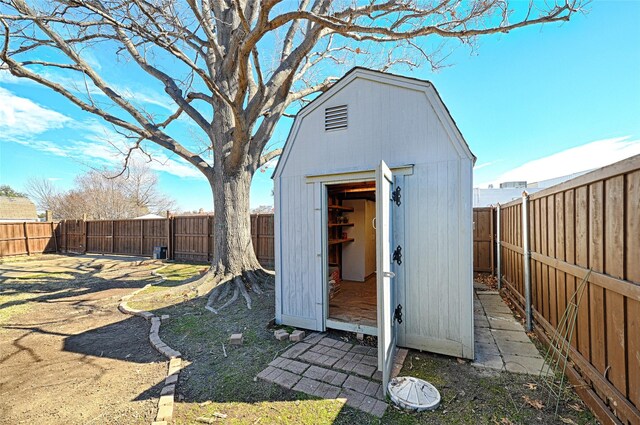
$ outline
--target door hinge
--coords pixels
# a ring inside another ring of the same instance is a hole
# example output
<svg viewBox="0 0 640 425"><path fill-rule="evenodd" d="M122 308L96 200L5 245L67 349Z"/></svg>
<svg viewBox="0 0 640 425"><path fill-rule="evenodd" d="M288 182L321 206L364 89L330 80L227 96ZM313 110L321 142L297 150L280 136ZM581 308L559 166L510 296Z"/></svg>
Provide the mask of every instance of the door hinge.
<svg viewBox="0 0 640 425"><path fill-rule="evenodd" d="M401 189L398 185L394 191L393 189L391 196L391 200L396 203L397 207L401 205Z"/></svg>
<svg viewBox="0 0 640 425"><path fill-rule="evenodd" d="M403 264L402 263L402 249L400 245L399 244L393 253L393 255L392 260L396 262L399 265Z"/></svg>
<svg viewBox="0 0 640 425"><path fill-rule="evenodd" d="M403 320L402 319L402 308L403 308L401 304L397 304L399 305L395 308L394 315L394 321L396 321L400 324L402 324Z"/></svg>

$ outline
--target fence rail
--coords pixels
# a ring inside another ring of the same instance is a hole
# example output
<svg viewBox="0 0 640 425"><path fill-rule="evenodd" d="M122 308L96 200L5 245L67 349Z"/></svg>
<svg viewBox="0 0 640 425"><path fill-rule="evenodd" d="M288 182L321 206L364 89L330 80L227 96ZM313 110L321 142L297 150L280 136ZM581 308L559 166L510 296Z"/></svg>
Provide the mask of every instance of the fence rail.
<svg viewBox="0 0 640 425"><path fill-rule="evenodd" d="M640 424L640 156L636 156L529 196L527 205L528 219L526 224L522 224L523 201L513 201L500 207L500 246L502 283L515 305L525 314L525 288L523 236L526 231L529 237L531 302L535 329L543 340L553 333L577 287L591 269L591 273L579 305L574 334L571 339L569 378L577 385L576 389L603 423Z"/></svg>
<svg viewBox="0 0 640 425"><path fill-rule="evenodd" d="M213 231L213 216L203 215L201 216L175 216L165 219L131 220L106 220L96 221L66 220L61 222L60 229L61 251L68 252L95 253L152 256L154 246L166 246L168 258L180 261L209 262L212 258L215 235ZM252 241L257 258L265 268L274 268L274 251L273 214L252 214L251 219Z"/></svg>
<svg viewBox="0 0 640 425"><path fill-rule="evenodd" d="M58 238L56 234L58 226L58 223L48 222L44 223L34 222L14 222L12 223L0 223L0 257L22 255L40 254L46 252L56 252L58 249Z"/></svg>

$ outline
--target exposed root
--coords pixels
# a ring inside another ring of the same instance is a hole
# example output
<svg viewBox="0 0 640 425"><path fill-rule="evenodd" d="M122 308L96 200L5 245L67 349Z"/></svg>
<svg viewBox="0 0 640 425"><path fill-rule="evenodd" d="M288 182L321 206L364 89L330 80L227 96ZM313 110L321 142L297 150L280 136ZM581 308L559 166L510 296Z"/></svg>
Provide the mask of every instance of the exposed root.
<svg viewBox="0 0 640 425"><path fill-rule="evenodd" d="M229 291L229 285L224 284L230 280L231 280L232 276L227 274L220 282L211 292L209 295L207 304L210 305L226 297Z"/></svg>
<svg viewBox="0 0 640 425"><path fill-rule="evenodd" d="M274 289L275 285L275 274L274 272L263 269L258 269L257 271L256 269L256 274L260 276L263 280L264 284L265 285L270 289Z"/></svg>
<svg viewBox="0 0 640 425"><path fill-rule="evenodd" d="M238 276L233 279L236 285L236 286L245 299L247 306L248 309L251 309L252 301L247 291L244 283L241 277Z"/></svg>
<svg viewBox="0 0 640 425"><path fill-rule="evenodd" d="M254 292L260 295L264 293L264 292L260 286L260 280L252 271L248 271L244 273L246 278L249 282L253 291Z"/></svg>
<svg viewBox="0 0 640 425"><path fill-rule="evenodd" d="M233 289L235 290L234 291L232 297L224 304L219 308L218 307L217 311L213 310L215 311L217 315L217 312L227 307L237 300L239 293L239 291L237 287Z"/></svg>
<svg viewBox="0 0 640 425"><path fill-rule="evenodd" d="M208 297L207 303L205 308L213 313L217 314L223 309L231 305L242 295L246 303L248 309L252 309L252 301L251 292L258 295L262 295L269 290L273 290L275 284L274 275L270 272L259 268L252 270L248 270L239 275L226 274L223 276L218 275L216 282L220 282L211 291ZM221 307L216 305L222 303Z"/></svg>

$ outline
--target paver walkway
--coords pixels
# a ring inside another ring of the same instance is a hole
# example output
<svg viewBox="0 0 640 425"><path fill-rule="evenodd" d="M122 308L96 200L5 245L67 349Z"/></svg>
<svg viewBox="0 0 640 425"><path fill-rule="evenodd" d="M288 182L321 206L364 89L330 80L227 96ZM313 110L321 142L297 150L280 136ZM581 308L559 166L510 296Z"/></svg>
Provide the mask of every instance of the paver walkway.
<svg viewBox="0 0 640 425"><path fill-rule="evenodd" d="M306 337L303 341L296 344L270 363L268 367L258 374L258 378L291 389L319 397L335 399L346 399L346 404L381 418L387 407L381 383L381 374L377 370L377 348L352 344L331 338L323 334L315 333ZM402 367L407 350L399 349L395 361L392 376L396 376Z"/></svg>
<svg viewBox="0 0 640 425"><path fill-rule="evenodd" d="M538 350L529 338L520 322L515 318L510 308L506 305L497 291L482 290L483 285L475 283L474 300L475 346L476 358L472 365L487 368L534 375L540 374L544 361Z"/></svg>

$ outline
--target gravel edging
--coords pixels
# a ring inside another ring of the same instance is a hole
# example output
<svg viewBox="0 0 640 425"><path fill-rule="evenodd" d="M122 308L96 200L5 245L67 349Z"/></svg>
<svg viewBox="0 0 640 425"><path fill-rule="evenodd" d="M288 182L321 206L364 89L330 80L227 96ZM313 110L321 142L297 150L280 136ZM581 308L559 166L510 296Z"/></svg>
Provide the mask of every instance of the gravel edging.
<svg viewBox="0 0 640 425"><path fill-rule="evenodd" d="M170 347L160 339L159 334L161 322L169 319L169 315L164 315L159 317L152 313L147 311L134 309L128 306L128 301L137 294L151 286L164 282L166 278L161 274L157 272L166 266L166 265L150 272L161 279L156 282L146 285L127 295L122 297L118 306L118 310L125 314L141 317L150 322L149 342L155 349L169 360L169 365L167 375L160 396L156 418L151 425L165 425L172 420L175 394L175 390L182 367L182 354L178 351Z"/></svg>

